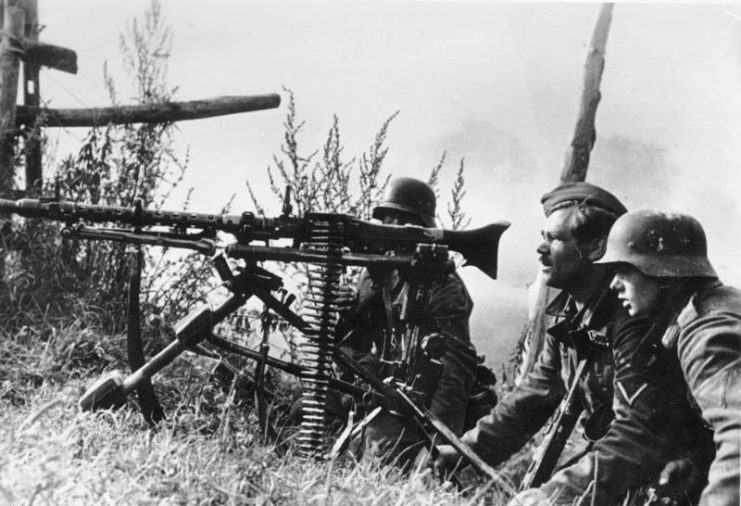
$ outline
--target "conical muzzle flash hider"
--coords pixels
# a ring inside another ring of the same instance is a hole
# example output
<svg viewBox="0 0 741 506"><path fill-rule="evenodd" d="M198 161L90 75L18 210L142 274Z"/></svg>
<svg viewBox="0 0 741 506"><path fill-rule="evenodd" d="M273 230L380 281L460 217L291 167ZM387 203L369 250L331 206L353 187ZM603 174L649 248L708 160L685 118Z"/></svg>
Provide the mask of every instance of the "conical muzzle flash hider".
<svg viewBox="0 0 741 506"><path fill-rule="evenodd" d="M476 267L493 279L497 279L498 259L498 243L503 232L510 226L510 222L500 221L477 229L460 231L444 230L442 243L447 244L450 249L463 255L465 261L464 265L471 265Z"/></svg>

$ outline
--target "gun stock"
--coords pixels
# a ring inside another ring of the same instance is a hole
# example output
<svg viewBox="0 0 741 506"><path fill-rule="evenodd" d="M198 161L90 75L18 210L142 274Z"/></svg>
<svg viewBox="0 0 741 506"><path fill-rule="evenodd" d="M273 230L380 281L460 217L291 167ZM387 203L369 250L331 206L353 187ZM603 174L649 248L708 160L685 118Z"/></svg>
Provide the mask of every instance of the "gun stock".
<svg viewBox="0 0 741 506"><path fill-rule="evenodd" d="M465 258L465 265L473 265L493 279L497 278L498 258L498 243L503 232L510 226L509 222L501 221L473 230L465 230L461 231L421 227L410 225L399 226L389 225L382 225L355 220L358 225L358 230L351 232L353 239L360 241L360 249L364 250L376 248L385 251L405 251L404 248L421 243L429 243L445 245L451 250L458 252Z"/></svg>
<svg viewBox="0 0 741 506"><path fill-rule="evenodd" d="M452 250L461 253L466 260L465 265L471 265L478 268L492 279L496 279L498 268L498 243L503 232L510 226L510 222L499 222L468 231L444 231L444 240Z"/></svg>

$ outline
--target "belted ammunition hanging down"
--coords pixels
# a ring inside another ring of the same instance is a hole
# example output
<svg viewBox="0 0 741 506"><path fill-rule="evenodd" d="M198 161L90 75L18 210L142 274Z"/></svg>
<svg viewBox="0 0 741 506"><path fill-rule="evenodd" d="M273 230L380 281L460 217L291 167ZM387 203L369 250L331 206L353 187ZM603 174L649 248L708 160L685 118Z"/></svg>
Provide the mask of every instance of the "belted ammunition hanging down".
<svg viewBox="0 0 741 506"><path fill-rule="evenodd" d="M341 263L342 231L340 223L329 221L316 222L306 246L307 250L325 255L328 261L322 265L308 264L308 292L305 299L303 318L309 326L304 332L306 339L301 346L304 370L301 376L304 386L302 397L302 422L298 439L301 453L308 456L319 454L325 447L327 395L335 349L334 332L338 317L336 298L342 272L345 268Z"/></svg>

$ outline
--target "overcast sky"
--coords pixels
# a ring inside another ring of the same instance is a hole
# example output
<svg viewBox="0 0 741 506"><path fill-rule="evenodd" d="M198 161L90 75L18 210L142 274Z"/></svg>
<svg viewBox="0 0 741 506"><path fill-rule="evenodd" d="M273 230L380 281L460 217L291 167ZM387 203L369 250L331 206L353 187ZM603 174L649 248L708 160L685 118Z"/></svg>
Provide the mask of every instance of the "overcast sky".
<svg viewBox="0 0 741 506"><path fill-rule="evenodd" d="M162 0L163 11L175 34L169 75L182 100L244 94L281 93L284 85L295 92L299 117L307 121L302 140L307 151L319 148L336 112L348 155L357 155L367 149L381 123L396 110L401 111L390 127L387 166L394 174L425 178L445 150L449 157L441 186L449 188L461 157L465 157L468 194L465 204L474 226L505 218L513 223L502 239L500 292L522 287L533 277L541 220L539 197L555 185L576 118L587 46L599 9L599 4L455 2L270 2ZM598 138L587 179L612 189L631 208L659 208L690 212L703 222L709 237L711 259L726 283L741 285L741 270L736 261L741 240L741 176L741 5L642 4L618 3L614 9L597 120ZM190 145L191 161L186 185L195 187L193 210L215 210L236 191L236 207L251 209L243 182L248 176L255 187L267 189L265 170L281 142L285 106L275 110L183 123L178 137L182 150ZM67 2L39 0L43 40L77 50L80 71L75 77L52 71L42 71L41 94L51 107L108 106L101 75L105 58L114 70L119 68L118 36L128 20L142 15L149 1L76 0ZM475 293L488 292L493 286L475 273L465 275ZM67 139L81 139L85 131L71 128L62 133ZM266 207L277 214L280 205L273 201Z"/></svg>

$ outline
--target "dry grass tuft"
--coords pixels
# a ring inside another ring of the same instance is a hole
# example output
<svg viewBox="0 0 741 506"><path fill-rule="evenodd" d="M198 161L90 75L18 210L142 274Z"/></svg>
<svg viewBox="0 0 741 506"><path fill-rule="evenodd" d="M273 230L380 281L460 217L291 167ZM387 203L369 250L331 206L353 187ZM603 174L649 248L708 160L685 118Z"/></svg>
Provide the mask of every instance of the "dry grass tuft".
<svg viewBox="0 0 741 506"><path fill-rule="evenodd" d="M433 479L426 471L403 476L397 469L366 462L357 463L350 455L331 462L301 459L293 454L289 427L282 425L282 439L275 445L264 445L250 403L232 398L226 389L209 381L207 368L198 362L179 359L154 382L169 418L154 429L147 426L135 406L92 414L78 412L77 401L87 386L103 369L125 368L120 354L125 345L121 337L106 338L73 326L48 333L45 340L28 330L0 343L0 422L5 429L0 436L0 503L27 504L245 504L328 505L448 505L505 504L496 491L477 494L476 480L468 480L473 487L462 493Z"/></svg>

